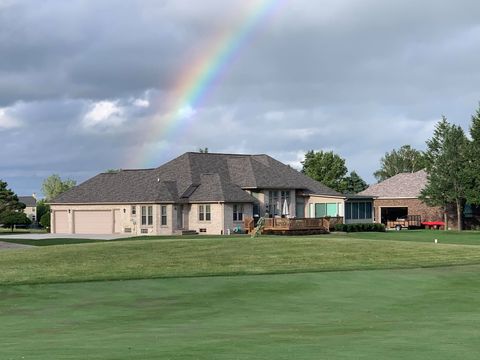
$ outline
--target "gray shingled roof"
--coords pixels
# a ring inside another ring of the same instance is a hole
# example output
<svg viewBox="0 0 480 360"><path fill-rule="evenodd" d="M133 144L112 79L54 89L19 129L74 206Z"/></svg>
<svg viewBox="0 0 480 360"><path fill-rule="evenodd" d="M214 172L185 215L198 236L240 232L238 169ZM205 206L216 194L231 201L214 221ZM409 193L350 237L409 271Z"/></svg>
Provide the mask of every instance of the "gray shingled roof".
<svg viewBox="0 0 480 360"><path fill-rule="evenodd" d="M362 192L358 193L358 195L362 195L373 196L381 198L415 198L419 197L421 190L427 185L427 176L426 171L422 170L414 173L404 173L398 174L377 184L372 185Z"/></svg>
<svg viewBox="0 0 480 360"><path fill-rule="evenodd" d="M112 173L102 173L77 186L56 198L52 203L109 203L138 202L187 202L210 201L239 202L253 202L254 198L242 189L297 189L302 190L307 194L342 196L337 192L331 189L267 155L248 155L201 153L186 153L155 169L135 170L123 170Z"/></svg>
<svg viewBox="0 0 480 360"><path fill-rule="evenodd" d="M26 207L36 207L36 199L32 196L18 196L19 202L20 202L26 205Z"/></svg>

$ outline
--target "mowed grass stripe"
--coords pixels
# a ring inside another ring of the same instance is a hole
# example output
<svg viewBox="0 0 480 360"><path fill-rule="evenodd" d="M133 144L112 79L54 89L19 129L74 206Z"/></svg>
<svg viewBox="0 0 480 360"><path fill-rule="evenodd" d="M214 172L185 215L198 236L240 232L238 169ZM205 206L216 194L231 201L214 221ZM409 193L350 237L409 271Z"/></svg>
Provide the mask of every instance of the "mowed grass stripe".
<svg viewBox="0 0 480 360"><path fill-rule="evenodd" d="M480 264L480 247L473 246L414 243L391 241L373 241L338 238L334 239L307 237L280 237L261 239L217 239L198 241L124 241L120 242L53 246L20 250L11 250L0 252L0 284L26 284L150 278L250 274L266 274L323 271L408 268L474 264Z"/></svg>

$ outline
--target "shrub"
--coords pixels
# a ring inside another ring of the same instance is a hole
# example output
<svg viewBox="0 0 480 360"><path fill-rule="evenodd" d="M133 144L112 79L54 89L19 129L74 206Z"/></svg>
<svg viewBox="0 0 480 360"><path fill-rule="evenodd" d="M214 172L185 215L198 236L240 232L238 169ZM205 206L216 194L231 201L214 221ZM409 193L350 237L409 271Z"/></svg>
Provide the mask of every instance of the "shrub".
<svg viewBox="0 0 480 360"><path fill-rule="evenodd" d="M49 230L50 228L50 212L47 212L43 214L40 220L40 225L46 229Z"/></svg>
<svg viewBox="0 0 480 360"><path fill-rule="evenodd" d="M386 232L385 227L383 224L373 223L360 223L356 224L337 224L334 226L334 230L336 231L351 232Z"/></svg>

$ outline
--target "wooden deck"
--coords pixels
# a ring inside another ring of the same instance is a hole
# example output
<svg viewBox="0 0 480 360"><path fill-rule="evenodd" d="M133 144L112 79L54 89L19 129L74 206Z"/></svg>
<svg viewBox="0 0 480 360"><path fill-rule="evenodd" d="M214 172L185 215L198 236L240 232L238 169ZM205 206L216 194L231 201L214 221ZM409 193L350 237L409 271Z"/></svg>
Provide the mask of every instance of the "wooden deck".
<svg viewBox="0 0 480 360"><path fill-rule="evenodd" d="M299 235L316 234L322 234L329 233L330 223L330 218L297 218L293 219L285 218L265 218L265 224L261 233L265 234ZM254 228L253 223L253 219L245 219L245 228L248 233L252 232ZM334 218L334 222L342 221L342 218Z"/></svg>

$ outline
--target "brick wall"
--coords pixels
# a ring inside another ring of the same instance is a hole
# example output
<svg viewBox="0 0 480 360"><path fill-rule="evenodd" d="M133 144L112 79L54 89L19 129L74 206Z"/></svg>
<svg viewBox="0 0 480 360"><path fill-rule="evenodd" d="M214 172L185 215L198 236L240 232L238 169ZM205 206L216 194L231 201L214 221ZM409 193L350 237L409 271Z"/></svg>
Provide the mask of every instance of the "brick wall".
<svg viewBox="0 0 480 360"><path fill-rule="evenodd" d="M443 210L439 207L431 207L427 205L419 199L374 199L375 222L380 222L380 207L408 207L408 215L420 215L422 221L443 221Z"/></svg>

